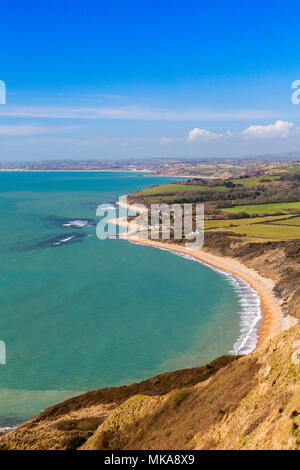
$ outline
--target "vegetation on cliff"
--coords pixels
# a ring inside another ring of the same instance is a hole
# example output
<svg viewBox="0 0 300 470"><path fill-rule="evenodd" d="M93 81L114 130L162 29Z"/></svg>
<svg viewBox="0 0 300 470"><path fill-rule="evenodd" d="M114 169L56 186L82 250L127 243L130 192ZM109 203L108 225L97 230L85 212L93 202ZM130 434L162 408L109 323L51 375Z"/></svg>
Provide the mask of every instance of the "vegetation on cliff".
<svg viewBox="0 0 300 470"><path fill-rule="evenodd" d="M300 338L300 326L298 325L261 346L248 356L237 358L228 356L220 358L205 366L164 374L131 386L99 390L82 395L50 408L35 418L1 437L0 449L87 449L91 450L112 449L300 449L300 366L297 357L297 342Z"/></svg>

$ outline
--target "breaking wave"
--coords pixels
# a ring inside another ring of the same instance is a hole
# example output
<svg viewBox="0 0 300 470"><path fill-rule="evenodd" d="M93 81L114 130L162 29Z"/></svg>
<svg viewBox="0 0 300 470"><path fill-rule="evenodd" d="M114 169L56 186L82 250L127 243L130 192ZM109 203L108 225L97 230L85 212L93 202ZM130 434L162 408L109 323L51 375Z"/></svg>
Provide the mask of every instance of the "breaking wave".
<svg viewBox="0 0 300 470"><path fill-rule="evenodd" d="M228 279L234 287L239 297L239 302L241 307L240 312L240 335L229 352L230 354L239 355L247 354L254 350L257 344L258 338L258 328L260 320L262 319L260 298L255 289L254 289L245 281L238 276L210 265L189 255L182 253L159 247L155 247L163 251L167 251L183 258L198 262L227 277Z"/></svg>
<svg viewBox="0 0 300 470"><path fill-rule="evenodd" d="M94 221L89 219L74 219L76 220L71 220L67 222L62 224L62 226L67 227L72 227L79 228L92 226L94 225Z"/></svg>
<svg viewBox="0 0 300 470"><path fill-rule="evenodd" d="M262 317L261 310L261 304L259 296L255 290L245 281L238 276L217 268L186 254L176 253L180 256L200 263L205 265L217 272L227 277L230 282L234 287L239 297L239 302L241 306L240 315L240 335L234 344L232 350L229 351L230 354L239 355L247 354L254 350L257 344L258 336L258 324Z"/></svg>

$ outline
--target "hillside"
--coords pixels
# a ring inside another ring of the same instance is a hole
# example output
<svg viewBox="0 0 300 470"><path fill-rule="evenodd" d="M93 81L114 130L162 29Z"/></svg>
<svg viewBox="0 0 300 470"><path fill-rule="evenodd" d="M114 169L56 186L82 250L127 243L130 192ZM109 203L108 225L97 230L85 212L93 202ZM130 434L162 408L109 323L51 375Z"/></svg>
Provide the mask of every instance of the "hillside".
<svg viewBox="0 0 300 470"><path fill-rule="evenodd" d="M38 416L0 438L0 449L207 449L300 449L300 369L295 342L300 339L300 326L297 325L259 348L249 355L241 358L223 357L203 367L163 374L143 382L126 387L119 387L91 392L69 400L46 410Z"/></svg>
<svg viewBox="0 0 300 470"><path fill-rule="evenodd" d="M294 341L299 338L300 329L297 327L260 348L255 352L226 366L209 379L192 387L176 390L162 397L149 397L138 395L134 396L114 411L87 442L83 445L82 449L101 449L105 448L140 449L300 449L300 366L293 363Z"/></svg>

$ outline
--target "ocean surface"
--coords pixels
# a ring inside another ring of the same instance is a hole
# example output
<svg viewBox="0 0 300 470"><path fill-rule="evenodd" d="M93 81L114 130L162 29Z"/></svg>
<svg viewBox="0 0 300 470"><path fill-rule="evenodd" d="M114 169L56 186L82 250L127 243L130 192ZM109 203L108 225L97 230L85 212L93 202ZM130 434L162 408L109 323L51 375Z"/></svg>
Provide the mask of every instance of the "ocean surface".
<svg viewBox="0 0 300 470"><path fill-rule="evenodd" d="M0 235L0 339L6 344L6 364L0 364L0 428L11 427L35 415L48 406L83 392L103 387L131 383L166 371L203 364L223 354L250 351L256 342L256 324L259 313L259 301L254 291L243 281L197 262L164 250L133 244L123 240L99 240L96 236L96 207L102 203L113 204L121 195L156 184L167 183L175 179L124 173L55 172L11 173L0 172L0 206L1 212Z"/></svg>

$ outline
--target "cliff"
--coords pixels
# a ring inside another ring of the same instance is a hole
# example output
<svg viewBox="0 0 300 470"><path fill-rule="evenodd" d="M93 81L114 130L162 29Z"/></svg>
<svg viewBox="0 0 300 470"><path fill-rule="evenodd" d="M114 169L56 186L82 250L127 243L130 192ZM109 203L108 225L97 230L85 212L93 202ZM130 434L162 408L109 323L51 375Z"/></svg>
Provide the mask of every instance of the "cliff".
<svg viewBox="0 0 300 470"><path fill-rule="evenodd" d="M277 449L300 449L300 368L298 357L300 334L299 324L257 348L253 353L243 357L224 356L205 366L163 374L140 383L127 386L104 389L84 394L47 409L38 416L0 438L0 449Z"/></svg>

